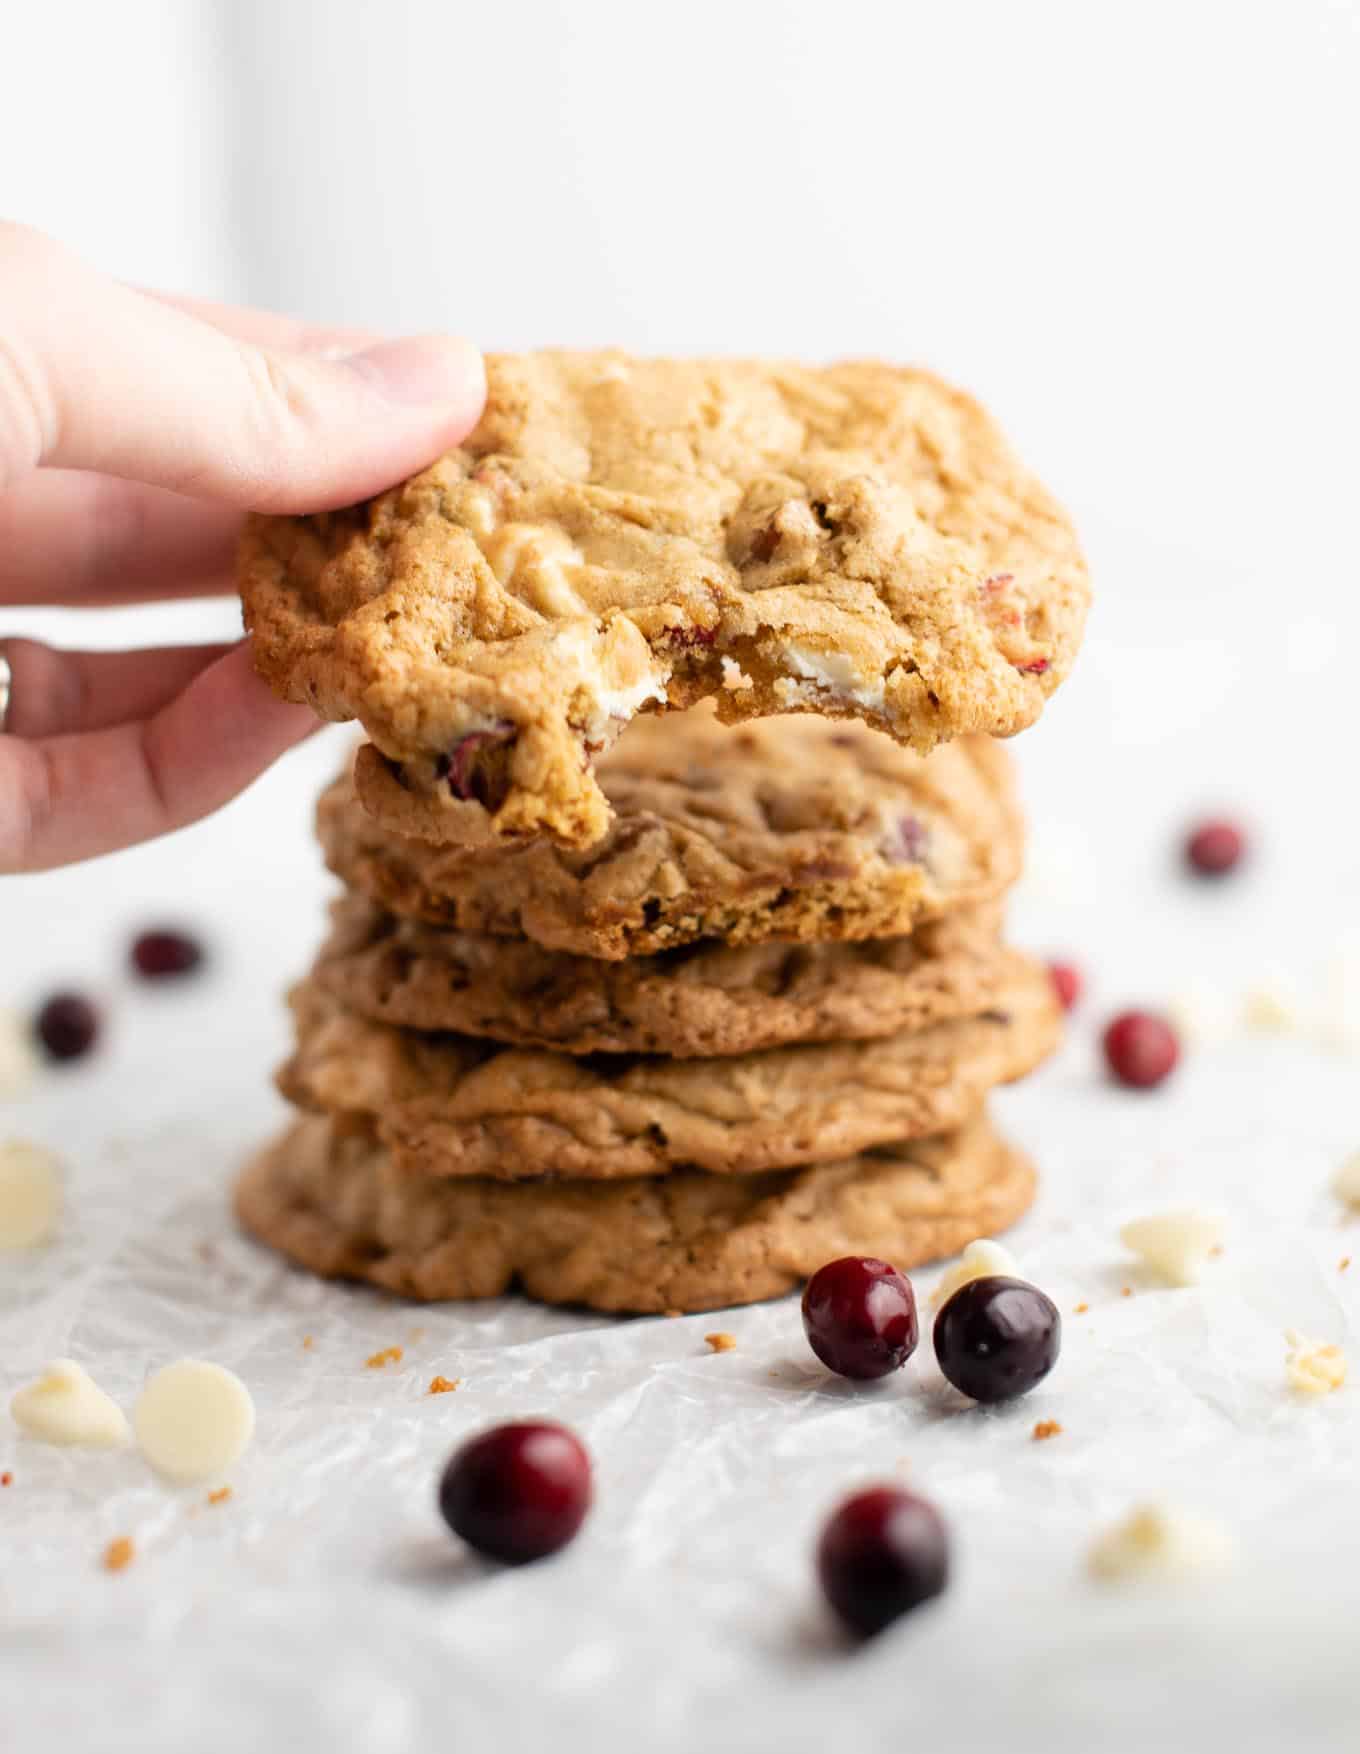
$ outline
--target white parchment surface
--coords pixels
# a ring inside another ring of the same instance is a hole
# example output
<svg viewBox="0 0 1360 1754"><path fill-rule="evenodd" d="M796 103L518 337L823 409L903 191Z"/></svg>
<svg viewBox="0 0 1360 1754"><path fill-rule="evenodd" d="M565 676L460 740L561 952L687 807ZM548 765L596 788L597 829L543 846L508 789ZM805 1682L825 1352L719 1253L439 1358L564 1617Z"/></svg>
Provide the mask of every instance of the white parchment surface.
<svg viewBox="0 0 1360 1754"><path fill-rule="evenodd" d="M1103 595L1077 678L1019 749L1036 829L1032 874L1014 912L1019 940L1081 961L1092 983L1063 1056L997 1110L1043 1168L1041 1200L1010 1245L1065 1312L1065 1350L1049 1383L1014 1407L982 1413L951 1395L923 1351L896 1379L868 1388L830 1379L805 1350L795 1299L715 1317L621 1322L506 1302L429 1310L307 1280L235 1233L225 1196L235 1165L285 1114L267 1079L287 1040L279 993L315 948L328 884L306 834L309 800L337 757L334 739L317 739L217 821L160 846L0 889L0 1001L21 1007L68 981L102 997L110 1029L97 1061L46 1076L30 1099L0 1108L0 1131L48 1142L67 1164L67 1212L56 1242L33 1257L0 1256L0 1390L7 1395L58 1354L77 1357L126 1408L149 1370L184 1354L219 1360L246 1379L258 1405L258 1433L222 1504L159 1484L133 1454L55 1451L0 1418L0 1727L4 1750L135 1749L141 1754L518 1749L789 1750L822 1748L1307 1750L1353 1746L1360 1707L1360 1234L1327 1190L1332 1170L1360 1141L1360 1060L1333 1045L1347 1028L1344 963L1360 867L1353 761L1343 665L1357 628L1280 604L1274 581L1224 577L1140 538L1106 532L1093 544ZM455 1443L491 1421L534 1413L569 1421L594 1452L598 1504L579 1541L551 1564L498 1574L460 1552L434 1513L435 1477ZM955 1537L955 1581L944 1600L856 1655L839 1644L819 1609L809 1556L821 1518L850 1487L875 1478L910 1480L943 1508ZM1293 987L1301 1029L1192 1045L1175 1083L1153 1096L1111 1090L1093 1044L1110 1009L1194 989L1229 1022L1253 986ZM1083 1556L1097 1533L1146 1498L1187 1507L1232 1532L1233 1569L1171 1588L1119 1592L1089 1582ZM1116 1240L1123 1219L1191 1201L1226 1213L1226 1250L1196 1289L1164 1290L1142 1276ZM1187 815L1223 803L1255 823L1261 852L1242 880L1209 890L1179 877L1172 848ZM139 989L120 969L129 932L168 915L207 931L213 971L178 992ZM1286 1327L1347 1347L1358 1380L1318 1403L1290 1396L1284 1374ZM103 1547L127 1534L137 1555L121 1575L100 1569ZM737 1347L711 1355L702 1336L721 1327ZM1033 1442L1035 1420L1060 1420L1060 1436ZM428 1395L434 1374L461 1379L454 1394ZM393 1345L401 1362L367 1369L366 1358Z"/></svg>

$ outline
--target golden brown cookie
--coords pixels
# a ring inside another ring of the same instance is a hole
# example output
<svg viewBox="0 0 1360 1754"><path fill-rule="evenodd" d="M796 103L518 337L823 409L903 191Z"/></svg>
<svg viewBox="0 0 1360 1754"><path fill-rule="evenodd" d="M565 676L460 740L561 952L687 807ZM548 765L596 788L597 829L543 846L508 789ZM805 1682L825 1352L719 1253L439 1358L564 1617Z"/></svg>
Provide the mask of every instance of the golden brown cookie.
<svg viewBox="0 0 1360 1754"><path fill-rule="evenodd" d="M370 1021L343 1009L310 981L293 992L298 1048L278 1074L281 1092L299 1107L372 1122L399 1166L415 1174L513 1179L558 1175L592 1180L662 1173L679 1166L723 1174L745 1174L837 1158L887 1142L933 1134L959 1126L994 1085L1021 1077L1042 1061L1058 1042L1061 1017L1046 968L1013 953L986 1012L878 1041L803 1045L714 1060L599 1055L583 1057L506 1047L459 1035L424 1034Z"/></svg>
<svg viewBox="0 0 1360 1754"><path fill-rule="evenodd" d="M770 939L846 939L907 934L920 921L995 897L1019 876L1024 835L1008 756L991 739L965 738L922 758L862 726L789 716L729 729L703 708L681 715L639 720L600 765L616 816L607 837L588 852L566 852L542 840L509 847L441 847L386 831L361 807L347 776L334 784L318 805L318 834L329 866L343 881L398 914L475 932L528 937L547 947L608 959L662 950L711 936L735 945Z"/></svg>
<svg viewBox="0 0 1360 1754"><path fill-rule="evenodd" d="M995 1235L1017 1220L1033 1200L1032 1165L977 1117L952 1135L882 1148L839 1162L734 1179L689 1172L603 1184L527 1183L413 1178L394 1169L382 1147L366 1131L335 1129L322 1117L300 1120L250 1165L237 1188L237 1210L245 1226L263 1241L317 1274L362 1280L422 1300L498 1296L516 1282L533 1298L620 1312L700 1311L786 1293L828 1260L847 1254L875 1255L907 1268L950 1255L979 1235Z"/></svg>
<svg viewBox="0 0 1360 1754"><path fill-rule="evenodd" d="M1089 600L1086 570L1070 523L974 400L923 372L869 361L814 368L773 361L635 359L621 353L545 353L489 359L487 412L465 444L420 475L363 506L308 518L251 520L241 544L239 583L259 669L277 691L333 719L359 718L390 765L390 785L365 791L393 827L440 842L547 835L568 848L594 844L610 818L592 763L636 714L714 696L727 720L799 710L869 722L921 752L966 731L1007 736L1030 724L1071 667Z"/></svg>
<svg viewBox="0 0 1360 1754"><path fill-rule="evenodd" d="M343 1007L363 1017L401 1027L485 1037L520 1047L555 1049L573 1054L662 1054L674 1057L737 1055L800 1042L871 1039L913 1030L987 1009L1012 964L999 938L1001 905L993 903L923 924L911 937L850 943L804 944L773 942L733 948L711 941L617 963L545 949L529 940L501 939L401 920L356 893L333 903L331 932L311 973L314 983Z"/></svg>

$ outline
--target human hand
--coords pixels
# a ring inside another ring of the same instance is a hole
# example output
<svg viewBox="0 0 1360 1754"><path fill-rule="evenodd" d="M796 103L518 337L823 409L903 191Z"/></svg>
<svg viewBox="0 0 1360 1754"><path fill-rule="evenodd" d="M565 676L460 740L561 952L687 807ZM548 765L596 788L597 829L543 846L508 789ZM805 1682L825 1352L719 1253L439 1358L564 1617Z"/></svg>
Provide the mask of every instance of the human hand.
<svg viewBox="0 0 1360 1754"><path fill-rule="evenodd" d="M137 291L99 276L62 248L27 228L0 223L0 605L105 605L230 591L234 536L244 509L302 513L352 503L425 466L475 425L485 395L481 359L469 343L435 336L373 344L372 336ZM0 873L50 868L169 832L218 808L317 724L309 710L278 701L254 674L247 644L113 653L58 652L31 640L2 640L0 689Z"/></svg>

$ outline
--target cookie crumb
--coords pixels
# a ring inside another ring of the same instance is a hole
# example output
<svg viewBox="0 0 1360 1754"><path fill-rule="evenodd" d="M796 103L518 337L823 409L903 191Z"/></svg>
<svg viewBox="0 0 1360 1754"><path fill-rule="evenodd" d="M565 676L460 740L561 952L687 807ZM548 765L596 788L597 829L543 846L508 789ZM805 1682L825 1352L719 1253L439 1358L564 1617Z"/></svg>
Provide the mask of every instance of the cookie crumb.
<svg viewBox="0 0 1360 1754"><path fill-rule="evenodd" d="M666 1319L677 1319L682 1317L684 1312L677 1308L668 1308L662 1313Z"/></svg>
<svg viewBox="0 0 1360 1754"><path fill-rule="evenodd" d="M1341 1259L1338 1265L1338 1271L1344 1273L1349 1270L1352 1263L1352 1257L1348 1255Z"/></svg>
<svg viewBox="0 0 1360 1754"><path fill-rule="evenodd" d="M221 1504L229 1500L233 1495L233 1489L229 1486L224 1486L208 1493L207 1503L212 1506Z"/></svg>
<svg viewBox="0 0 1360 1754"><path fill-rule="evenodd" d="M1090 1307L1088 1301L1083 1301L1075 1305L1073 1313L1079 1315L1087 1313Z"/></svg>
<svg viewBox="0 0 1360 1754"><path fill-rule="evenodd" d="M459 1387L461 1379L450 1379L438 1374L432 1378L427 1392L431 1395L435 1395L453 1392Z"/></svg>
<svg viewBox="0 0 1360 1754"><path fill-rule="evenodd" d="M1032 1432L1032 1438L1036 1441L1042 1441L1050 1439L1062 1433L1064 1429L1060 1422L1050 1419L1037 1421Z"/></svg>
<svg viewBox="0 0 1360 1754"><path fill-rule="evenodd" d="M124 1536L113 1539L107 1546L102 1557L103 1569L113 1573L122 1572L135 1558L135 1547L131 1538Z"/></svg>
<svg viewBox="0 0 1360 1754"><path fill-rule="evenodd" d="M730 1351L736 1348L736 1337L730 1333L724 1332L717 1332L705 1335L705 1341L713 1352L718 1353Z"/></svg>
<svg viewBox="0 0 1360 1754"><path fill-rule="evenodd" d="M8 1470L0 1474L0 1487L9 1487L13 1482L13 1475Z"/></svg>
<svg viewBox="0 0 1360 1754"><path fill-rule="evenodd" d="M399 1363L403 1357L403 1347L394 1345L383 1349L369 1356L366 1361L366 1368L376 1370L385 1368L389 1363Z"/></svg>
<svg viewBox="0 0 1360 1754"><path fill-rule="evenodd" d="M1120 1295L1124 1298L1130 1298L1133 1294L1131 1286L1126 1285L1121 1288Z"/></svg>
<svg viewBox="0 0 1360 1754"><path fill-rule="evenodd" d="M1246 1029L1255 1033L1285 1035L1299 1034L1301 1023L1298 1004L1291 992L1281 984L1268 983L1249 990L1243 1000L1243 1022Z"/></svg>
<svg viewBox="0 0 1360 1754"><path fill-rule="evenodd" d="M310 1351L315 1347L315 1337L309 1334L302 1337L301 1343L302 1349Z"/></svg>
<svg viewBox="0 0 1360 1754"><path fill-rule="evenodd" d="M1209 1257L1214 1259L1222 1257L1225 1251L1223 1243L1215 1243L1209 1248L1208 1253Z"/></svg>
<svg viewBox="0 0 1360 1754"><path fill-rule="evenodd" d="M1345 1352L1337 1345L1313 1341L1289 1329L1285 1336L1289 1350L1286 1359L1286 1374L1289 1385L1295 1392L1311 1397L1319 1397L1334 1392L1345 1383L1347 1371Z"/></svg>

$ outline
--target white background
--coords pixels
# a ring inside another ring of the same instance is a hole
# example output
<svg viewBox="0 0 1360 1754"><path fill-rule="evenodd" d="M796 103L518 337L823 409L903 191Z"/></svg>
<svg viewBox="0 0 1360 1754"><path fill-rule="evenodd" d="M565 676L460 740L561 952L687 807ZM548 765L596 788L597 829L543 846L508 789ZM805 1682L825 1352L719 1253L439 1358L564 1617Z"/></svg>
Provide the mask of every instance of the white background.
<svg viewBox="0 0 1360 1754"><path fill-rule="evenodd" d="M279 1117L267 1076L286 1039L277 994L315 945L326 886L307 835L310 800L336 752L315 742L217 820L149 849L0 889L4 993L18 1007L68 979L100 990L114 1021L102 1065L54 1078L0 1126L47 1139L69 1160L71 1219L43 1261L0 1267L0 1388L70 1351L127 1401L149 1367L188 1350L234 1363L257 1392L261 1432L231 1505L208 1513L147 1483L132 1461L55 1455L0 1437L0 1694L6 1747L167 1750L605 1747L1001 1746L1009 1749L1337 1747L1360 1706L1354 1663L1360 1386L1308 1408L1282 1392L1283 1326L1358 1340L1360 1289L1325 1181L1360 1135L1356 1060L1322 1045L1360 878L1351 698L1360 586L1355 549L1360 15L1351 4L764 4L259 4L17 7L5 23L0 212L46 226L123 276L384 327L456 327L490 346L616 341L646 349L885 354L928 362L982 393L1083 526L1100 595L1078 674L1018 750L1036 823L1035 869L1017 910L1018 936L1080 957L1095 988L1064 1059L1002 1106L1047 1173L1042 1201L1015 1246L1070 1309L1065 1360L1041 1402L994 1418L958 1414L936 1387L848 1395L806 1367L792 1303L723 1318L739 1350L704 1358L705 1321L611 1325L519 1308L419 1314L290 1278L233 1234L222 1195L233 1164ZM599 1457L600 1507L580 1545L552 1568L492 1580L448 1559L428 1504L437 1463L459 1433L533 1409L570 1419ZM938 1611L852 1662L820 1630L806 1560L817 1519L844 1488L903 1462L952 1516L959 1582ZM1224 1010L1267 979L1296 989L1308 1032L1198 1046L1163 1096L1121 1097L1099 1082L1091 1043L1110 1007L1200 987ZM1082 1578L1080 1554L1101 1524L1149 1494L1212 1513L1237 1534L1233 1578L1185 1593L1103 1599ZM1120 1264L1118 1222L1153 1206L1196 1198L1228 1210L1230 1249L1200 1291L1160 1292ZM116 972L127 930L164 914L202 925L218 950L214 977L183 997L136 996ZM1222 804L1254 822L1261 854L1240 885L1206 894L1177 877L1173 841L1194 810ZM13 615L3 628L107 642L229 625L232 611L195 608L85 624ZM103 1540L133 1532L142 1556L121 1579L96 1570ZM366 1373L367 1352L406 1339L401 1371ZM467 1379L454 1397L420 1398L435 1369ZM1025 1435L1040 1413L1068 1427L1043 1447Z"/></svg>

